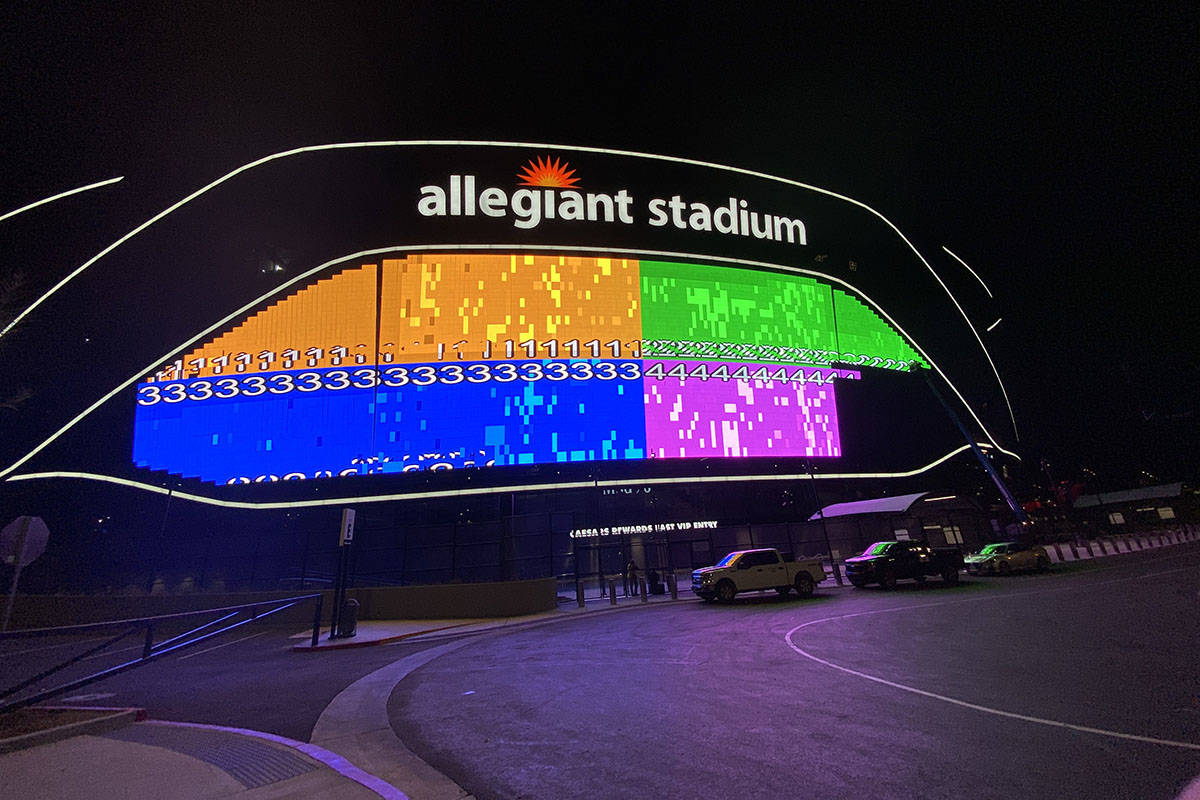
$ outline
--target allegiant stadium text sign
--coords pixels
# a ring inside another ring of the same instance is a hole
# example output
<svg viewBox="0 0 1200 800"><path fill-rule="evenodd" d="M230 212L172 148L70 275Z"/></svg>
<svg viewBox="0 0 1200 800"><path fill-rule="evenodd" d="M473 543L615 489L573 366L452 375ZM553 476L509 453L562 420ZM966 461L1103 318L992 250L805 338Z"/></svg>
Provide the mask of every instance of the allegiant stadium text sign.
<svg viewBox="0 0 1200 800"><path fill-rule="evenodd" d="M451 174L443 185L427 185L420 188L417 210L424 217L473 217L512 218L514 227L532 229L551 221L598 222L629 225L635 224L636 198L624 187L616 192L584 192L573 188L579 179L560 160L534 159L525 169L521 188L510 191L494 186L481 187L476 175ZM746 200L729 196L728 202L714 207L699 201L688 201L678 193L668 198L654 197L644 204L646 224L653 227L706 232L807 245L807 230L802 220L752 209Z"/></svg>

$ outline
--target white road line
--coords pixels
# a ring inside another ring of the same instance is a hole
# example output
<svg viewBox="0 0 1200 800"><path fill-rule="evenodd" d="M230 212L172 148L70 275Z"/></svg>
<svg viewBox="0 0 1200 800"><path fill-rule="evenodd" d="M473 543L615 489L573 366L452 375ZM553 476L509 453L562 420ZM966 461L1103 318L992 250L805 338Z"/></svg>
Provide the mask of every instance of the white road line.
<svg viewBox="0 0 1200 800"><path fill-rule="evenodd" d="M180 656L177 660L183 660L206 653L264 635L271 631L261 631L261 632L249 635L235 640L210 647L199 651L195 651L185 655Z"/></svg>
<svg viewBox="0 0 1200 800"><path fill-rule="evenodd" d="M1114 738L1199 751L1200 744L1151 737L1079 725L1002 710L927 691L839 665L809 653L793 641L793 636L804 628L822 623L876 614L989 600L997 600L1063 591L1081 588L1077 586L1004 595L912 605L828 617L801 624L788 631L784 638L788 646L797 653L817 663L853 676L921 696L996 716L1048 726L1062 728ZM1132 577L1099 582L1083 587L1087 588L1193 570L1187 567Z"/></svg>

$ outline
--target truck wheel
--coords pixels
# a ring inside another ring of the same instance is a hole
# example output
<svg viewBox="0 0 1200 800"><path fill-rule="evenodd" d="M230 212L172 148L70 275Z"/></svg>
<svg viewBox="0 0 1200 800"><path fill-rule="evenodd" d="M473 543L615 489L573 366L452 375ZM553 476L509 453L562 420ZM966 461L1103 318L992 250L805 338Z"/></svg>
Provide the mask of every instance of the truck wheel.
<svg viewBox="0 0 1200 800"><path fill-rule="evenodd" d="M716 586L717 597L721 602L726 603L732 602L736 593L736 587L731 581L723 580Z"/></svg>
<svg viewBox="0 0 1200 800"><path fill-rule="evenodd" d="M800 572L795 579L795 588L799 597L804 598L812 596L815 586L811 576L806 572Z"/></svg>
<svg viewBox="0 0 1200 800"><path fill-rule="evenodd" d="M787 596L790 591L791 587L787 586L778 586L780 587L775 587L775 591L782 597Z"/></svg>
<svg viewBox="0 0 1200 800"><path fill-rule="evenodd" d="M946 567L942 572L941 577L945 584L952 585L957 584L959 579L959 573L958 569L951 567Z"/></svg>
<svg viewBox="0 0 1200 800"><path fill-rule="evenodd" d="M850 578L850 583L856 588L862 588L866 586L867 581L860 578Z"/></svg>
<svg viewBox="0 0 1200 800"><path fill-rule="evenodd" d="M879 582L881 589L888 590L894 589L897 583L897 579L893 570L884 570L879 576Z"/></svg>

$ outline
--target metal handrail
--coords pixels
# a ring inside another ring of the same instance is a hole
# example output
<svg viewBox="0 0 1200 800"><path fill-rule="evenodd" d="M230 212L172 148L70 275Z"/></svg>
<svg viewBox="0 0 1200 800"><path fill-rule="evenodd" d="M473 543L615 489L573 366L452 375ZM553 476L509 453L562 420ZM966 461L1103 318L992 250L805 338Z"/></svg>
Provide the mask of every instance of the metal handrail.
<svg viewBox="0 0 1200 800"><path fill-rule="evenodd" d="M0 714L19 709L65 693L189 647L307 601L315 600L311 643L314 648L318 643L324 595L317 593L218 608L98 623L0 632L0 642L10 639L68 635L105 630L120 630L115 636L25 680L0 692L0 698L8 697L68 667L100 652L144 628L145 636L141 656L126 662L22 699L0 705ZM156 644L153 639L155 628L160 624L197 616L223 613L224 615ZM249 617L204 634L200 632L231 619L246 609L250 610ZM270 609L260 613L263 607Z"/></svg>

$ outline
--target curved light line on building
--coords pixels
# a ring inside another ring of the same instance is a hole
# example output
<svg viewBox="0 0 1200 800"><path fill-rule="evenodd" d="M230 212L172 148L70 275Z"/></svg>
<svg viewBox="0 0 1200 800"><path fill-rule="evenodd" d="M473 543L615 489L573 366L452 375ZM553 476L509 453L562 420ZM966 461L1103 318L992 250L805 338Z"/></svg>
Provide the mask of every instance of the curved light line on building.
<svg viewBox="0 0 1200 800"><path fill-rule="evenodd" d="M999 325L1003 318L997 318L991 325L986 328L985 332L990 332Z"/></svg>
<svg viewBox="0 0 1200 800"><path fill-rule="evenodd" d="M150 373L156 366L169 361L199 340L293 285L338 264L396 252L487 250L547 250L553 252L596 252L695 259L777 269L824 278L842 285L867 301L913 345L956 395L979 425L993 447L1007 453L989 432L962 395L928 353L877 303L856 287L837 277L807 269L758 261L655 250L626 250L586 246L548 245L477 244L469 245L440 244L436 245L404 245L366 250L330 260L284 282L222 318L121 383L12 465L0 472L0 478L7 476L117 394L136 382L140 376Z"/></svg>
<svg viewBox="0 0 1200 800"><path fill-rule="evenodd" d="M963 308L945 283L929 263L917 252L918 256L945 291L962 316L964 320L979 344L997 380L1007 407L1015 438L1020 441L1019 433L1016 424L1014 412L1005 386L999 375L998 370L980 335Z"/></svg>
<svg viewBox="0 0 1200 800"><path fill-rule="evenodd" d="M986 348L961 307L929 263L897 226L879 212L862 202L838 193L796 181L752 170L693 159L598 147L512 142L457 140L395 140L388 141L339 143L301 147L266 156L246 164L213 181L155 215L114 242L73 271L14 318L0 333L0 338L54 293L105 255L146 228L192 200L245 171L273 161L299 154L329 150L374 147L437 146L476 146L536 149L540 148L641 158L702 167L760 178L801 188L839 199L861 208L880 219L897 234L943 287L967 322L984 352L1004 395L1016 435L1015 417L1001 378Z"/></svg>
<svg viewBox="0 0 1200 800"><path fill-rule="evenodd" d="M123 180L123 175L118 177L75 188L34 202L9 212L0 215L0 222L40 206L72 195L118 182Z"/></svg>
<svg viewBox="0 0 1200 800"><path fill-rule="evenodd" d="M90 480L133 488L207 505L238 509L267 510L412 500L422 500L501 493L511 493L566 489L594 488L679 483L722 483L784 480L879 479L911 477L932 469L968 449L970 445L962 445L928 464L913 470L893 473L848 473L812 474L808 473L731 476L705 476L670 478L593 480L543 484L528 484L361 496L355 495L306 501L251 502L222 500L166 488L138 481L94 473L61 471L23 474L9 477L7 481L39 480L60 478ZM1001 450L1007 454L1016 458L1015 454Z"/></svg>
<svg viewBox="0 0 1200 800"><path fill-rule="evenodd" d="M970 272L985 290L989 298L993 298L994 297L990 289L978 274L964 261L947 247L943 245L943 250L957 261Z"/></svg>

